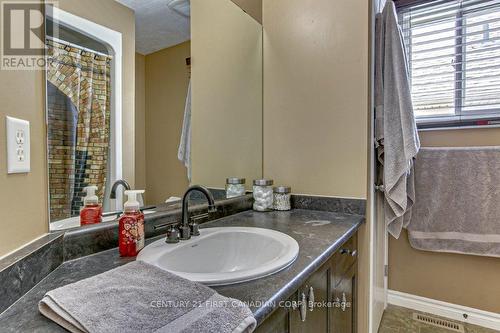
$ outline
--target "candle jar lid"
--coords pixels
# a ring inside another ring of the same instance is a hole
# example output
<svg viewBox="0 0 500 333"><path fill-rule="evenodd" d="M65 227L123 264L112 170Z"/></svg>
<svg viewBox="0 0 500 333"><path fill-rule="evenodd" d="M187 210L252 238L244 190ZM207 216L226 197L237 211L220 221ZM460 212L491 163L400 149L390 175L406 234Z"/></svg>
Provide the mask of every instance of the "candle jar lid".
<svg viewBox="0 0 500 333"><path fill-rule="evenodd" d="M245 184L246 180L245 178L244 178L231 177L226 179L226 184Z"/></svg>
<svg viewBox="0 0 500 333"><path fill-rule="evenodd" d="M269 186L273 185L273 180L267 179L258 179L253 181L253 185L260 186Z"/></svg>
<svg viewBox="0 0 500 333"><path fill-rule="evenodd" d="M275 192L273 193L286 194L287 194L291 192L291 187L287 186L276 186L278 187L274 187L273 191Z"/></svg>

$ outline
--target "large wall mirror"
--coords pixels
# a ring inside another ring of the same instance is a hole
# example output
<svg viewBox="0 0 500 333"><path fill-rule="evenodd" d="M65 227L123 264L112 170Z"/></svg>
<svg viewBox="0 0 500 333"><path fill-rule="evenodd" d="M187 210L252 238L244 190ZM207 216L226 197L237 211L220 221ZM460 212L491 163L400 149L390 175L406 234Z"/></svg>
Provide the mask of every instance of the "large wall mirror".
<svg viewBox="0 0 500 333"><path fill-rule="evenodd" d="M122 124L121 120L122 104L121 80L122 72L122 34L52 6L46 6L46 55L48 60L46 71L46 103L49 209L50 228L56 230L79 225L79 211L83 204L84 188L93 185L97 186L104 212L121 209L122 200L109 200L111 183L122 177Z"/></svg>
<svg viewBox="0 0 500 333"><path fill-rule="evenodd" d="M154 0L150 1L118 0L134 11L136 22L136 118L134 135L136 144L135 180L123 179L123 137L129 133L122 123L122 83L123 65L122 34L71 13L51 6L46 7L46 37L48 65L46 71L46 100L49 212L51 231L79 227L79 212L82 207L85 187L95 184L105 215L103 222L114 220L123 203L122 191L130 185L146 190L143 205L162 207L168 199L179 198L190 184L201 184L220 192L218 198L224 197L222 190L228 177L246 178L249 189L252 179L262 178L262 25L240 7L242 1L222 0Z"/></svg>

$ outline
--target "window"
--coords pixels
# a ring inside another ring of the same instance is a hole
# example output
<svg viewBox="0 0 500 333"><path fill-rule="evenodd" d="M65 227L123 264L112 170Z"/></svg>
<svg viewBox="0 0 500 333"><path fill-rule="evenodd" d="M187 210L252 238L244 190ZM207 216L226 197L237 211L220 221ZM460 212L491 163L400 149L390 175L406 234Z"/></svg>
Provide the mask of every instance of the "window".
<svg viewBox="0 0 500 333"><path fill-rule="evenodd" d="M403 34L408 57L412 99L419 128L489 125L500 124L500 0L464 0L460 1L437 0L404 7L398 9L399 19Z"/></svg>

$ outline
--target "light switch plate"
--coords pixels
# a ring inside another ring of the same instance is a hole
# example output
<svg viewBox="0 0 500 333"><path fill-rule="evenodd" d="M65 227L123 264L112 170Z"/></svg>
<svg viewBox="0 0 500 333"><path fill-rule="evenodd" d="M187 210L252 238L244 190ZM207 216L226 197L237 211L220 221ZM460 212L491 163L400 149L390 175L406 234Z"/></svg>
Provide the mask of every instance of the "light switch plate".
<svg viewBox="0 0 500 333"><path fill-rule="evenodd" d="M30 172L30 125L28 121L6 116L7 154L7 171L9 174L16 173L25 173Z"/></svg>

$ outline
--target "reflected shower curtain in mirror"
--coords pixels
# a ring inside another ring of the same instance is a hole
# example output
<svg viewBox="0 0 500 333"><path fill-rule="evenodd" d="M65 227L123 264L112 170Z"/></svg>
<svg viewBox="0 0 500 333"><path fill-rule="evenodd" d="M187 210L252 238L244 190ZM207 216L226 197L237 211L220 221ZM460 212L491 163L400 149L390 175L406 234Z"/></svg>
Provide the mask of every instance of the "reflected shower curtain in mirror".
<svg viewBox="0 0 500 333"><path fill-rule="evenodd" d="M48 150L50 220L54 221L78 215L83 199L83 188L90 185L98 185L98 197L102 200L105 190L108 168L110 133L110 104L111 90L110 73L112 57L92 52L54 40L47 40L47 48L48 62L47 66Z"/></svg>

